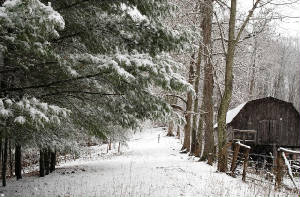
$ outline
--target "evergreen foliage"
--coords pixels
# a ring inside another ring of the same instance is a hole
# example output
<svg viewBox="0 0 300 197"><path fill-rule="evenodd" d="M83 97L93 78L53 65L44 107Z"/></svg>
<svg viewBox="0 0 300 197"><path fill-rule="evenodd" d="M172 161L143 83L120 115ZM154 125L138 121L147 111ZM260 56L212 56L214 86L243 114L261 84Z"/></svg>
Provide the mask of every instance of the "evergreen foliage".
<svg viewBox="0 0 300 197"><path fill-rule="evenodd" d="M36 146L43 147L54 144L64 143L62 139L69 139L77 135L86 134L106 138L118 128L122 134L122 130L137 128L140 120L160 118L166 115L172 110L162 97L153 93L154 88L180 91L190 87L181 76L176 73L181 65L172 60L168 52L180 49L185 38L179 33L175 33L169 29L161 22L164 16L173 10L166 0L154 1L150 0L144 1L127 0L122 1L70 0L54 0L50 1L28 0L5 0L0 9L0 46L4 62L0 64L1 90L0 120L3 125L11 125L5 128L11 136L18 136L19 140L25 144L37 140Z"/></svg>

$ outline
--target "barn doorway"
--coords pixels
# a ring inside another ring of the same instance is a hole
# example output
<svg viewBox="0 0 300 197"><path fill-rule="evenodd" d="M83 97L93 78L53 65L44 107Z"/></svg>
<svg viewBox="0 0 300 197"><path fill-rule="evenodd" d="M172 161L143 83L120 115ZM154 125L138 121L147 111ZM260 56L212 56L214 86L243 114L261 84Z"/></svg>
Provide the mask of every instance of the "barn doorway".
<svg viewBox="0 0 300 197"><path fill-rule="evenodd" d="M280 133L281 133L280 131L282 123L282 121L272 120L261 120L260 122L259 120L258 131L258 144L267 145L277 144L278 146L280 143L280 137L281 139Z"/></svg>

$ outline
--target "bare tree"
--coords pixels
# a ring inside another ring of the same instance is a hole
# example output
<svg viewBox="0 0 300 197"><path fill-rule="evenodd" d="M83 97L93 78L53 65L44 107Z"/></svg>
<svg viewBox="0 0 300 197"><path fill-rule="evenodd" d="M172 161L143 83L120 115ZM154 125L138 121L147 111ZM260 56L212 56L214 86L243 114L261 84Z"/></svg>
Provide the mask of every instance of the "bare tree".
<svg viewBox="0 0 300 197"><path fill-rule="evenodd" d="M206 160L209 154L213 154L214 150L214 146L213 123L213 88L214 82L213 75L212 52L212 28L213 6L213 0L204 0L202 7L202 13L203 17L201 25L202 30L203 44L203 49L204 71L204 81L203 94L202 107L205 112L203 115L204 125L203 124L204 134L204 151L201 160Z"/></svg>
<svg viewBox="0 0 300 197"><path fill-rule="evenodd" d="M256 0L243 23L236 36L235 37L236 23L236 12L237 0L231 0L231 4L230 11L228 41L226 56L225 80L225 87L224 92L222 96L220 105L218 111L218 151L219 149L218 158L218 170L224 173L227 169L227 165L225 155L222 155L222 150L225 145L226 141L226 115L228 110L232 95L233 79L233 66L236 46L240 39L241 35L254 11L257 7L260 1L261 0Z"/></svg>
<svg viewBox="0 0 300 197"><path fill-rule="evenodd" d="M185 117L186 123L184 127L184 140L183 145L181 150L184 152L190 152L190 147L191 141L190 136L191 138L191 123L192 113L193 99L193 95L192 91L188 91L187 93L187 97L186 112ZM191 85L193 84L194 77L195 73L194 68L195 59L195 55L193 55L191 59L189 71L189 80L188 80Z"/></svg>
<svg viewBox="0 0 300 197"><path fill-rule="evenodd" d="M196 96L194 102L194 106L193 110L194 112L192 126L191 145L191 155L198 156L199 158L201 150L200 149L199 142L197 134L197 126L199 102L199 90L200 80L201 62L202 57L201 53L202 53L201 49L202 49L201 45L199 45L197 61L196 66L195 80L194 87Z"/></svg>

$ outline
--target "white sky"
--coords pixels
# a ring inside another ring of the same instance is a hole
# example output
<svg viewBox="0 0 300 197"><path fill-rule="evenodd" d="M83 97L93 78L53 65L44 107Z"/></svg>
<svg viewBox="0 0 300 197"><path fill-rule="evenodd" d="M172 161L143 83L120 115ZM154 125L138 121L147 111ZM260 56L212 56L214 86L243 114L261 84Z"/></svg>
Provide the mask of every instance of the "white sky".
<svg viewBox="0 0 300 197"><path fill-rule="evenodd" d="M278 30L279 32L295 37L300 37L300 19L298 18L295 18L291 19L286 19L281 23L279 23ZM300 17L300 4L298 1L298 3L293 5L293 7L286 8L281 10L281 12L284 15L295 17Z"/></svg>
<svg viewBox="0 0 300 197"><path fill-rule="evenodd" d="M300 38L300 18L286 18L281 21L282 20L276 20L273 22L276 29L281 35L288 36L296 37ZM298 2L291 5L276 6L276 10L277 12L284 16L296 17L300 17L300 0ZM240 10L247 11L251 9L253 2L253 0L239 0L237 9ZM275 0L272 2L277 3L283 3L292 0ZM265 0L262 1L265 2Z"/></svg>

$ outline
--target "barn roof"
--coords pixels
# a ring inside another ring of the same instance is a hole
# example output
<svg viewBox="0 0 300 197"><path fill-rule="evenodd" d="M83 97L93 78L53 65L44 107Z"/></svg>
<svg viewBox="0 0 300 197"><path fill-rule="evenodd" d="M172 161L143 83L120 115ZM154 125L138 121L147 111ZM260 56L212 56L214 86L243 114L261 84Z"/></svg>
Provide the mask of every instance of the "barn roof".
<svg viewBox="0 0 300 197"><path fill-rule="evenodd" d="M227 112L226 119L226 124L232 123L231 122L236 116L240 111L248 102L245 102L232 109ZM218 123L217 122L214 126L214 128L217 128L218 127Z"/></svg>
<svg viewBox="0 0 300 197"><path fill-rule="evenodd" d="M299 113L293 105L293 104L288 102L277 99L273 97L265 97L263 98L257 99L248 101L243 103L232 109L227 112L226 119L226 124L227 124L231 123L234 118L236 117L246 104L254 101L270 99L275 100L279 102L282 102L287 103L292 105L295 110ZM214 128L217 128L218 126L217 122L214 126Z"/></svg>

